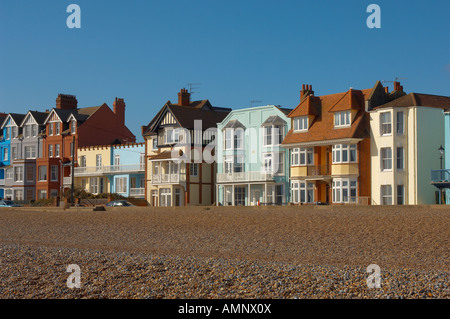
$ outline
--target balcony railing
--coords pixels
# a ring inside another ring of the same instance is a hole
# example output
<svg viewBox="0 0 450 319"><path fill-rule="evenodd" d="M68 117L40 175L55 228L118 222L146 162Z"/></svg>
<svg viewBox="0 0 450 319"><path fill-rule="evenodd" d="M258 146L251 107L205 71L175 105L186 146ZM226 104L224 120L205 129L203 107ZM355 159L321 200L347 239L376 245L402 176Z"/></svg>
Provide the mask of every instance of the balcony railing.
<svg viewBox="0 0 450 319"><path fill-rule="evenodd" d="M217 174L217 183L236 182L243 182L264 181L268 181L273 180L274 174L269 172L260 172L256 171L254 172L250 172L228 173L223 173Z"/></svg>
<svg viewBox="0 0 450 319"><path fill-rule="evenodd" d="M152 176L152 184L176 184L181 183L186 181L185 174L155 174L153 175Z"/></svg>
<svg viewBox="0 0 450 319"><path fill-rule="evenodd" d="M328 165L315 165L311 166L307 166L307 172L308 176L317 176L330 175L330 166Z"/></svg>
<svg viewBox="0 0 450 319"><path fill-rule="evenodd" d="M446 183L450 182L450 169L444 169L442 170L431 170L431 182L434 183Z"/></svg>
<svg viewBox="0 0 450 319"><path fill-rule="evenodd" d="M5 186L5 179L0 179L0 186Z"/></svg>
<svg viewBox="0 0 450 319"><path fill-rule="evenodd" d="M72 177L68 176L70 177L64 177L63 180L63 184L66 185L71 185L72 179Z"/></svg>
<svg viewBox="0 0 450 319"><path fill-rule="evenodd" d="M145 188L130 188L130 197L144 197L145 195Z"/></svg>
<svg viewBox="0 0 450 319"><path fill-rule="evenodd" d="M75 168L75 175L81 176L82 175L91 175L112 174L127 173L145 172L145 165L141 164L132 164L130 165L119 165L103 166L83 167L79 167Z"/></svg>

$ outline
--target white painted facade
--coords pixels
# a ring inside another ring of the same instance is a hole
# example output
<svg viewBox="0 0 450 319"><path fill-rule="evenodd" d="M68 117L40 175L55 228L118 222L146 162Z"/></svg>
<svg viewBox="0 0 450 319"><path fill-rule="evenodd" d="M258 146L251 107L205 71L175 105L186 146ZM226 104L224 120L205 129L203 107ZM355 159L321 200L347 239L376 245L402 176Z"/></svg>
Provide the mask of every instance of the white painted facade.
<svg viewBox="0 0 450 319"><path fill-rule="evenodd" d="M413 205L430 204L436 204L436 188L430 184L431 180L431 169L439 169L440 161L438 149L440 145L444 145L444 114L441 108L421 106L411 106L409 107L400 107L380 108L370 111L371 157L371 172L372 180L371 185L372 205L390 204L394 205L399 204ZM403 111L403 130L397 115ZM390 114L390 133L387 124L383 125L389 116L384 114ZM389 153L391 164L389 166Z"/></svg>

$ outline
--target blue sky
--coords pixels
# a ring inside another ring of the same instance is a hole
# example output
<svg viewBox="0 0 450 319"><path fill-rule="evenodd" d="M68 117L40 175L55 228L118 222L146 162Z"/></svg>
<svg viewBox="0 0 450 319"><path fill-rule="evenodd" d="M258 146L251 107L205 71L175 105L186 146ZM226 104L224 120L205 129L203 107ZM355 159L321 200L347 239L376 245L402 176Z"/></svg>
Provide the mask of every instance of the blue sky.
<svg viewBox="0 0 450 319"><path fill-rule="evenodd" d="M301 84L311 84L317 96L346 91L350 87L357 89L371 88L377 80L393 81L398 76L406 91L450 96L450 0L417 1L302 0L290 1L216 0L162 1L134 0L130 1L78 0L67 1L57 0L0 0L0 112L24 112L31 110L44 110L53 107L58 93L77 95L80 107L100 105L105 101L111 108L115 97L124 98L127 105L126 123L141 142L140 127L147 124L167 100L177 102L177 92L189 83L200 83L192 96L194 100L209 99L213 105L240 108L249 107L253 99L260 105L274 104L293 109L298 103ZM381 7L381 29L370 29L366 26L367 6L373 2ZM81 7L81 29L68 29L66 7L73 2Z"/></svg>

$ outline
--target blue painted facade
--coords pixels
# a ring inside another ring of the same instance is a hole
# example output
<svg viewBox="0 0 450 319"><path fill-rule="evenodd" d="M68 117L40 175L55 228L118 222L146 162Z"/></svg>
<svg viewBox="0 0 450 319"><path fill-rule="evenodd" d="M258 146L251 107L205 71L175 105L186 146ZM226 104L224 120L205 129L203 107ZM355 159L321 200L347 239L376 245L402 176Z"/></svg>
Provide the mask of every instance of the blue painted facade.
<svg viewBox="0 0 450 319"><path fill-rule="evenodd" d="M110 182L110 192L119 194L126 197L144 198L145 196L145 147L144 143L135 144L115 145L111 147L111 157L110 161L111 165L111 169L106 174Z"/></svg>
<svg viewBox="0 0 450 319"><path fill-rule="evenodd" d="M4 198L5 194L5 188L4 190L5 182L5 173L6 173L4 168L11 165L11 160L10 162L11 154L11 127L7 126L11 124L11 118L7 117L4 122L5 123L0 123L2 133L0 137L0 198Z"/></svg>
<svg viewBox="0 0 450 319"><path fill-rule="evenodd" d="M283 109L272 105L237 110L233 110L222 122L218 123L217 150L217 160L216 193L218 205L229 206L283 205L288 204L290 199L289 184L289 173L290 165L289 150L281 147L281 143L291 126L291 120L286 116L291 110Z"/></svg>

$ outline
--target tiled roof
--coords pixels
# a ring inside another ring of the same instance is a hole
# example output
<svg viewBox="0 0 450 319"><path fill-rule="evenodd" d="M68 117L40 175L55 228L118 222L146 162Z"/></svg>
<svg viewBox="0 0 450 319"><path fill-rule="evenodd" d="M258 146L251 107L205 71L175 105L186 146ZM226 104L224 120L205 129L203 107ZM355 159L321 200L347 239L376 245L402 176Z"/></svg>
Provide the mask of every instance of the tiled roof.
<svg viewBox="0 0 450 319"><path fill-rule="evenodd" d="M418 93L411 93L380 106L373 108L375 109L393 107L399 107L420 106L440 108L446 110L450 108L450 97Z"/></svg>
<svg viewBox="0 0 450 319"><path fill-rule="evenodd" d="M310 98L314 103L316 107L320 107L320 115L316 116L313 121L309 124L309 128L307 132L302 132L294 133L292 128L287 134L282 144L285 145L299 143L350 138L364 138L369 136L369 126L368 117L365 111L365 101L371 93L372 89L362 90L353 90L341 93L322 96L314 96ZM352 109L358 110L350 126L341 128L334 128L334 111L342 109L349 110ZM291 118L307 114L303 109L307 107L306 98L288 116ZM344 107L345 103L341 101L346 101L350 104L349 107Z"/></svg>
<svg viewBox="0 0 450 319"><path fill-rule="evenodd" d="M150 155L149 160L154 160L171 159L172 157L172 151L165 151L153 156L151 156Z"/></svg>

